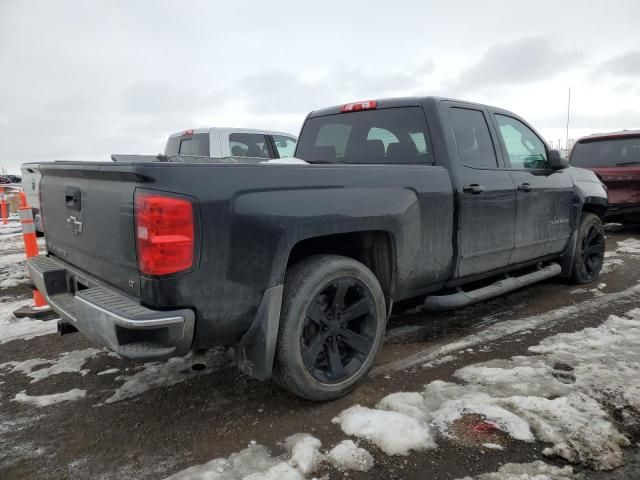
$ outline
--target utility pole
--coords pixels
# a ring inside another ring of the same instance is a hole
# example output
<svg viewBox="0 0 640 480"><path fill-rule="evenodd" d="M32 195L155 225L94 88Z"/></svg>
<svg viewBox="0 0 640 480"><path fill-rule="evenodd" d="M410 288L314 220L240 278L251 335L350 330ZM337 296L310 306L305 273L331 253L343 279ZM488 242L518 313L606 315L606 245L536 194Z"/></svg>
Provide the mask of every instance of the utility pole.
<svg viewBox="0 0 640 480"><path fill-rule="evenodd" d="M568 93L567 115L566 128L566 142L565 146L567 154L568 154L569 150L569 130L570 114L571 94L571 90L569 86Z"/></svg>

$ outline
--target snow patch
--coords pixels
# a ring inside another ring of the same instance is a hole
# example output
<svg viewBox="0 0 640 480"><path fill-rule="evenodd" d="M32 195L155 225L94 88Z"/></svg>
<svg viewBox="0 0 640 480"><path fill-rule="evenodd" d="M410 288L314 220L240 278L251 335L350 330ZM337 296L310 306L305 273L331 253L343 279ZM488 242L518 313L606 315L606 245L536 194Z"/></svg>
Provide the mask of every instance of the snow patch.
<svg viewBox="0 0 640 480"><path fill-rule="evenodd" d="M432 368L455 360L457 358L453 355L447 355L442 357L441 357L429 362L422 365L423 368Z"/></svg>
<svg viewBox="0 0 640 480"><path fill-rule="evenodd" d="M374 375L386 374L406 369L418 364L423 364L464 349L485 343L492 342L513 334L530 330L548 328L567 319L575 317L583 312L604 308L609 304L629 298L635 298L640 292L640 285L635 285L623 291L605 294L599 297L582 301L573 305L553 310L543 314L512 320L505 320L454 342L439 346L431 347L404 358L376 367L373 371Z"/></svg>
<svg viewBox="0 0 640 480"><path fill-rule="evenodd" d="M586 464L595 470L611 470L624 464L624 458L621 446L629 446L629 441L620 433L608 419L607 415L596 401L585 395L579 393L551 400L541 397L512 397L504 400L504 404L511 407L514 411L529 423L540 441L552 443L552 447L547 448L542 452L548 456L559 456L572 463Z"/></svg>
<svg viewBox="0 0 640 480"><path fill-rule="evenodd" d="M476 477L466 477L458 480L572 480L577 479L572 468L568 466L561 468L546 464L540 461L527 464L505 464L496 472L482 474Z"/></svg>
<svg viewBox="0 0 640 480"><path fill-rule="evenodd" d="M371 469L374 464L374 460L372 456L366 449L359 447L351 440L344 440L329 451L328 456L335 467L341 470L352 470L365 472Z"/></svg>
<svg viewBox="0 0 640 480"><path fill-rule="evenodd" d="M113 374L118 372L121 370L118 368L111 368L97 373L97 376L100 376Z"/></svg>
<svg viewBox="0 0 640 480"><path fill-rule="evenodd" d="M86 361L97 356L102 353L107 353L106 349L99 350L94 348L88 348L88 349L62 353L56 360L36 359L31 359L24 361L10 361L0 365L0 372L4 370L8 373L22 373L31 378L31 383L35 383L51 376L66 373L77 373L83 376L87 374L89 370L83 368ZM35 369L43 365L50 365L46 367Z"/></svg>
<svg viewBox="0 0 640 480"><path fill-rule="evenodd" d="M303 480L308 476L317 471L323 462L330 460L338 469L348 470L368 471L373 465L373 457L364 449L358 447L352 440L346 440L338 444L325 456L320 450L322 445L320 440L306 433L299 433L287 437L283 443L287 451L287 455L272 456L268 449L252 440L247 448L231 455L227 458L218 458L201 465L193 466L172 475L164 480Z"/></svg>
<svg viewBox="0 0 640 480"><path fill-rule="evenodd" d="M640 239L633 238L629 238L622 241L617 242L618 247L615 252L630 254L635 255L640 255Z"/></svg>
<svg viewBox="0 0 640 480"><path fill-rule="evenodd" d="M300 480L304 478L299 472L280 459L272 457L266 447L256 444L231 455L227 458L218 458L204 464L193 466L169 476L165 480L228 480L235 479L252 480L265 479Z"/></svg>
<svg viewBox="0 0 640 480"><path fill-rule="evenodd" d="M413 392L402 392L389 395L380 401L377 408L400 413L408 416L418 421L423 425L428 425L435 428L439 433L446 437L451 437L450 427L457 420L466 415L476 414L495 424L499 429L509 434L514 438L521 441L532 442L534 438L527 423L516 415L501 406L498 401L479 388L472 388L441 381L435 381L427 385L423 393Z"/></svg>
<svg viewBox="0 0 640 480"><path fill-rule="evenodd" d="M124 382L104 403L112 403L137 396L155 388L168 387L199 376L205 375L229 365L230 360L224 349L213 349L206 354L206 368L199 371L191 370L191 356L172 358L165 362L152 362L141 365L139 371L129 376L118 376L114 380Z"/></svg>
<svg viewBox="0 0 640 480"><path fill-rule="evenodd" d="M465 384L434 381L427 385L422 392L398 392L383 398L374 409L357 406L346 409L333 422L340 423L345 433L371 440L388 454L407 453L421 442L410 442L412 432L425 430L433 435L446 438L455 436L454 422L467 415L478 415L515 439L530 442L536 440L552 444L542 452L549 456L559 456L570 462L588 466L595 470L610 470L623 464L622 448L630 445L628 440L610 418L614 412L619 423L630 431L640 429L640 360L640 309L633 309L623 317L612 315L600 326L551 336L529 349L533 355L491 361L464 367L453 374Z"/></svg>
<svg viewBox="0 0 640 480"><path fill-rule="evenodd" d="M415 418L400 412L366 408L356 405L338 414L331 422L339 425L346 434L359 437L373 442L383 451L389 455L408 455L411 450L422 450L435 448L436 444L428 427Z"/></svg>
<svg viewBox="0 0 640 480"><path fill-rule="evenodd" d="M25 253L15 253L13 254L3 254L0 258L0 266L4 266L21 262L25 262L26 258Z"/></svg>
<svg viewBox="0 0 640 480"><path fill-rule="evenodd" d="M20 300L10 302L0 303L0 344L20 339L27 340L39 336L57 332L57 322L54 320L44 321L28 318L16 318L13 314L14 311L20 308L31 304L31 300Z"/></svg>
<svg viewBox="0 0 640 480"><path fill-rule="evenodd" d="M624 260L619 258L606 258L604 259L600 274L604 274L609 273L614 270L619 266L623 264L624 264Z"/></svg>
<svg viewBox="0 0 640 480"><path fill-rule="evenodd" d="M493 443L483 443L482 446L488 449L493 450L504 450L504 447L501 445Z"/></svg>
<svg viewBox="0 0 640 480"><path fill-rule="evenodd" d="M67 401L73 401L85 398L87 390L73 389L69 391L55 394L36 396L30 396L26 394L24 390L14 396L13 401L24 403L39 407L48 406Z"/></svg>
<svg viewBox="0 0 640 480"><path fill-rule="evenodd" d="M321 464L325 461L325 457L320 451L322 444L320 440L306 433L299 433L290 436L285 439L285 446L291 457L289 462L291 466L296 467L302 474L307 475L317 471Z"/></svg>

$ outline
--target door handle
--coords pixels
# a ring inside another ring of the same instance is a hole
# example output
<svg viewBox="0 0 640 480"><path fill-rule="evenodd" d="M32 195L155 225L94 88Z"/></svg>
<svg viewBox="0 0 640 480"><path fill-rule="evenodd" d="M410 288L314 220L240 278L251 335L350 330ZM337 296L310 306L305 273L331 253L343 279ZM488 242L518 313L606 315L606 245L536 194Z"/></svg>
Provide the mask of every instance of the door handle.
<svg viewBox="0 0 640 480"><path fill-rule="evenodd" d="M531 185L528 183L523 183L518 186L518 190L521 191L526 192L530 192L532 189Z"/></svg>
<svg viewBox="0 0 640 480"><path fill-rule="evenodd" d="M463 192L467 193L476 194L480 194L484 192L485 191L485 187L481 185L476 184L472 184L467 186L463 187Z"/></svg>

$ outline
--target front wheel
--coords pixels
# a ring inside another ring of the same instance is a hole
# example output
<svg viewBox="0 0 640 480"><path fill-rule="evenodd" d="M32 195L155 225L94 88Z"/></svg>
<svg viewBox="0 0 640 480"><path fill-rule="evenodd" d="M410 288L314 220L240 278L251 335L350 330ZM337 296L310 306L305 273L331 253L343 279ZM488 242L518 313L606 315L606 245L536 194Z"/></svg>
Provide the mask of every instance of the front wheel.
<svg viewBox="0 0 640 480"><path fill-rule="evenodd" d="M348 393L367 375L381 346L385 330L386 314L384 295L376 277L366 266L350 258L333 255L311 256L294 266L286 273L283 302L274 369L275 380L294 394L313 401L325 401L338 398Z"/></svg>
<svg viewBox="0 0 640 480"><path fill-rule="evenodd" d="M590 213L583 213L579 228L575 255L573 264L572 277L573 282L577 284L582 284L589 283L597 279L603 264L605 249L605 237L604 228L601 220L597 215Z"/></svg>

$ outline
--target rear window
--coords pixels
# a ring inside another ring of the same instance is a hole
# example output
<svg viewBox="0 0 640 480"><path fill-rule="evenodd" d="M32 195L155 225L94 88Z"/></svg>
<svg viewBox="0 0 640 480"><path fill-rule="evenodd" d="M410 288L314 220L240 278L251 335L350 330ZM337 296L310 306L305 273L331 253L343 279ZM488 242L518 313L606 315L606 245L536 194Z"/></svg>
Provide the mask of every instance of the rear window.
<svg viewBox="0 0 640 480"><path fill-rule="evenodd" d="M169 156L178 155L184 155L209 156L209 137L208 133L204 133L200 134L194 134L194 135L178 137L170 137L165 148L165 155Z"/></svg>
<svg viewBox="0 0 640 480"><path fill-rule="evenodd" d="M640 164L640 137L628 137L630 138L610 139L605 139L597 141L581 142L577 143L574 148L571 155L570 162L573 166L590 168L605 167L610 167Z"/></svg>
<svg viewBox="0 0 640 480"><path fill-rule="evenodd" d="M427 164L434 163L428 136L425 117L421 108L414 107L395 108L352 112L307 119L299 139L295 156L312 163L386 164Z"/></svg>

